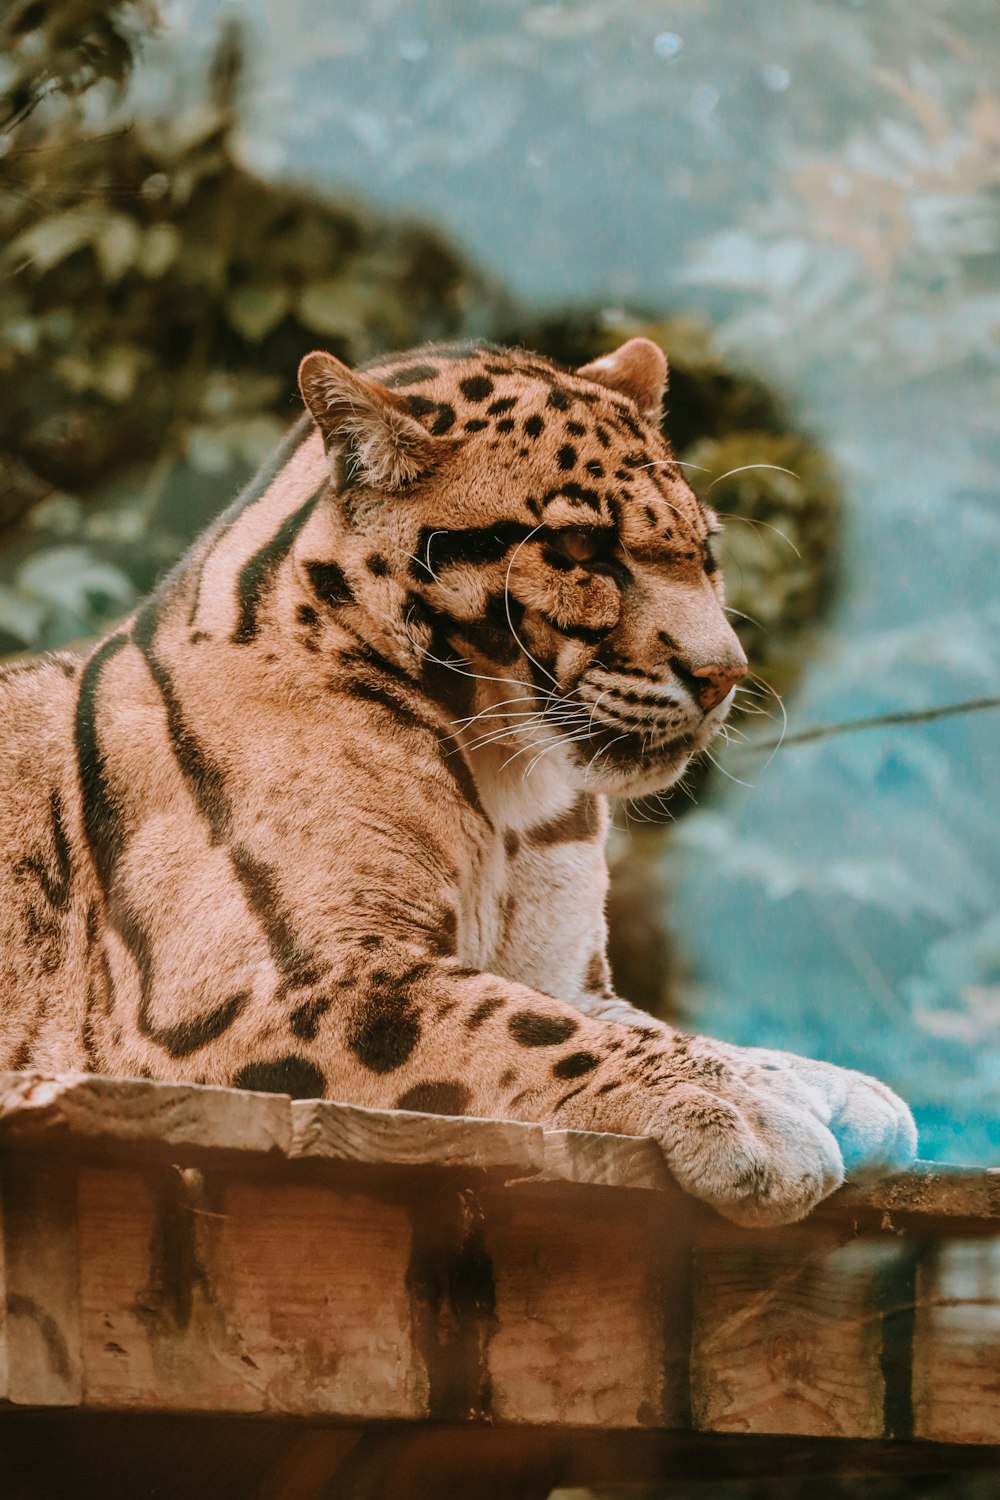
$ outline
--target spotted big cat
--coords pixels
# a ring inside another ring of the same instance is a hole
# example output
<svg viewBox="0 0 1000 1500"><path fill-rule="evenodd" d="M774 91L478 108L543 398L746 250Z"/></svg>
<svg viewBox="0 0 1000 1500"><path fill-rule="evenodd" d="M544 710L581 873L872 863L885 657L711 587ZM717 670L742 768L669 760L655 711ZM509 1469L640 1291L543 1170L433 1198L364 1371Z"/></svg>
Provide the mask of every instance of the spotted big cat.
<svg viewBox="0 0 1000 1500"><path fill-rule="evenodd" d="M726 614L711 541L719 523L688 487L659 426L667 362L651 341L635 339L575 371L530 353L485 344L433 346L386 358L359 373L322 351L306 356L299 373L305 413L261 474L132 616L83 656L57 654L0 676L0 1061L5 1068L76 1069L654 1137L681 1186L746 1226L797 1220L848 1176L884 1173L913 1159L916 1135L909 1110L882 1082L820 1062L683 1034L614 995L605 954L607 801L666 789L720 730L747 663Z"/></svg>

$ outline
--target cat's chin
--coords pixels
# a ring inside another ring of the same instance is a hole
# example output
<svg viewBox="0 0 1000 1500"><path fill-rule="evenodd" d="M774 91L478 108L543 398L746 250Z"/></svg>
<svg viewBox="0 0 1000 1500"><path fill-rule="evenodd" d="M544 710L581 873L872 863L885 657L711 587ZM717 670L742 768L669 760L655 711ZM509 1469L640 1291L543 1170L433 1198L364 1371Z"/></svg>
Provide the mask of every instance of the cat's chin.
<svg viewBox="0 0 1000 1500"><path fill-rule="evenodd" d="M617 736L610 732L603 747L582 749L575 747L576 777L582 789L618 799L632 799L665 791L680 778L694 754L711 740L712 734L676 737L652 748L637 735Z"/></svg>

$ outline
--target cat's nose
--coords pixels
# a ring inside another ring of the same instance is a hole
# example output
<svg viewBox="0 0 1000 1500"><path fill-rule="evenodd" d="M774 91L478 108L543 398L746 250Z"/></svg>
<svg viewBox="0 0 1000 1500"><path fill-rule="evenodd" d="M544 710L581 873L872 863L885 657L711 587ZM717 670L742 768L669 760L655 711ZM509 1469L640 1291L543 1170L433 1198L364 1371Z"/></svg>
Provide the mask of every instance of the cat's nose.
<svg viewBox="0 0 1000 1500"><path fill-rule="evenodd" d="M698 681L692 686L699 705L706 713L723 701L732 689L744 676L747 670L747 662L744 658L723 663L713 663L689 669L690 676Z"/></svg>

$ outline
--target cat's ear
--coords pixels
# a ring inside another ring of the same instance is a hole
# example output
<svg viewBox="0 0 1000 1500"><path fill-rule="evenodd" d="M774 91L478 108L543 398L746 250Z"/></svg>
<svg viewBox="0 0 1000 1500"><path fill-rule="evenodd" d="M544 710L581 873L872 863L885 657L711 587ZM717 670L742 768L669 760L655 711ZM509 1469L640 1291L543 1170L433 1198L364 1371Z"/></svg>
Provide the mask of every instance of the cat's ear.
<svg viewBox="0 0 1000 1500"><path fill-rule="evenodd" d="M581 377L630 397L649 420L656 424L662 417L662 401L668 380L667 360L659 346L647 338L636 337L629 340L614 351L579 368L576 373Z"/></svg>
<svg viewBox="0 0 1000 1500"><path fill-rule="evenodd" d="M352 481L359 481L375 488L393 489L402 487L435 465L446 446L408 413L405 399L374 380L357 374L332 355L319 351L304 356L297 375L302 398L321 431L327 451L341 458Z"/></svg>

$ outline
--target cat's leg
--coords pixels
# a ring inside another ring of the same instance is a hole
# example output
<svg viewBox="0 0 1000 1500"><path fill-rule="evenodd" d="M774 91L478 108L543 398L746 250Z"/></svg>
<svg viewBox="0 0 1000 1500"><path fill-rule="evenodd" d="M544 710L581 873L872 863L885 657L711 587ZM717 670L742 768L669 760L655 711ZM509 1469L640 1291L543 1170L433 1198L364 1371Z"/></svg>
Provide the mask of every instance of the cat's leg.
<svg viewBox="0 0 1000 1500"><path fill-rule="evenodd" d="M694 1039L699 1047L706 1046L738 1075L756 1087L764 1076L769 1090L786 1098L794 1107L807 1106L829 1129L838 1143L847 1180L854 1182L872 1180L908 1166L916 1157L917 1133L911 1110L889 1086L869 1075L781 1050L738 1046L715 1040ZM577 1004L586 1014L646 1033L669 1038L678 1035L674 1029L619 997L585 997Z"/></svg>

